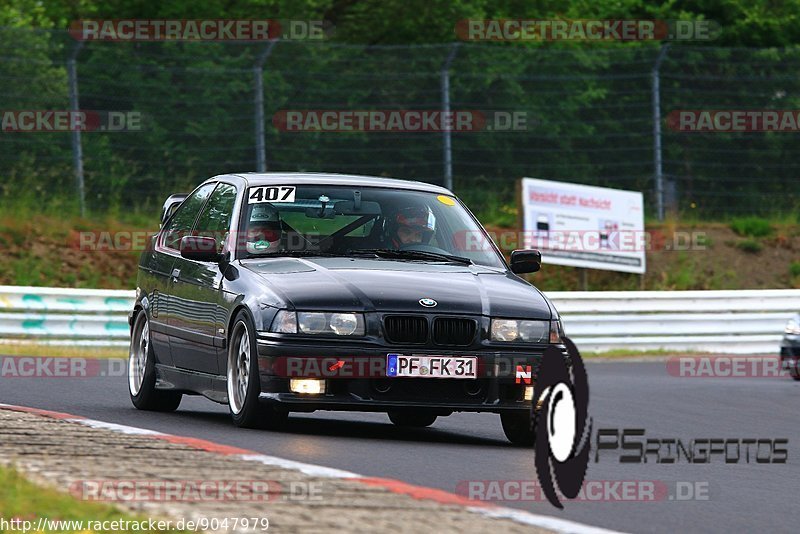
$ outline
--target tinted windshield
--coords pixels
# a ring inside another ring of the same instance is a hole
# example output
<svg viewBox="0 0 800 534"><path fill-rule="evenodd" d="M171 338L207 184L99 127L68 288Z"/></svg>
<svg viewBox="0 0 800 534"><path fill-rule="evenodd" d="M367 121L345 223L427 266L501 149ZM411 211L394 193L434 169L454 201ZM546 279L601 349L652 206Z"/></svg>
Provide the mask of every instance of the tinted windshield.
<svg viewBox="0 0 800 534"><path fill-rule="evenodd" d="M493 248L485 245L490 240L463 206L454 197L423 192L376 188L358 188L338 186L287 186L259 186L250 188L245 198L242 225L242 237L239 241L243 257L260 257L278 254L367 255L375 251L402 251L392 256L421 261L436 261L435 256L442 255L466 258L477 264L494 267L504 267L502 260ZM481 242L483 246L471 246Z"/></svg>

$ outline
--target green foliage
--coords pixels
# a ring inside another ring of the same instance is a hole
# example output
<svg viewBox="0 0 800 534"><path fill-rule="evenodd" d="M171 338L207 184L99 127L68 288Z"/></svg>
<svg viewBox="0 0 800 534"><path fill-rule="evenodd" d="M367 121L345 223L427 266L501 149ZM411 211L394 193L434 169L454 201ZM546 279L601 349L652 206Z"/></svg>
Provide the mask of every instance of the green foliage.
<svg viewBox="0 0 800 534"><path fill-rule="evenodd" d="M745 0L649 3L643 0L624 0L615 2L530 0L363 0L356 2L324 0L210 0L199 3L183 0L157 3L134 0L51 0L45 3L34 0L6 0L0 11L0 25L65 28L73 20L84 18L124 19L129 18L222 18L325 19L334 26L336 39L340 41L373 44L440 43L454 41L454 23L461 19L593 19L613 19L710 20L720 24L720 35L713 43L723 46L780 47L800 43L799 0L776 2L749 2Z"/></svg>
<svg viewBox="0 0 800 534"><path fill-rule="evenodd" d="M705 233L698 233L695 238L695 242L697 246L703 249L709 249L713 247L713 240Z"/></svg>
<svg viewBox="0 0 800 534"><path fill-rule="evenodd" d="M502 196L488 192L479 188L464 189L464 193L460 195L460 198L468 207L484 226L490 227L511 228L516 228L518 224L518 210L516 206L513 202L507 202Z"/></svg>
<svg viewBox="0 0 800 534"><path fill-rule="evenodd" d="M736 243L736 247L745 252L754 254L758 253L763 249L763 245L758 241L752 238L748 238L740 241Z"/></svg>
<svg viewBox="0 0 800 534"><path fill-rule="evenodd" d="M513 204L515 179L527 176L643 191L652 215L651 73L660 42L601 42L459 43L454 30L458 20L510 18L712 20L721 24L720 38L710 42L674 43L662 66L662 107L666 116L671 110L707 108L710 101L719 109L800 108L800 82L793 71L800 60L800 0L752 5L744 1L653 4L637 0L611 2L520 0L219 0L152 3L129 0L7 0L0 8L0 87L3 109L63 109L68 101L66 62L76 43L62 31L75 19L244 18L327 20L332 28L330 43L279 43L264 65L267 161L269 170L349 172L442 182L442 135L438 133L378 133L284 132L271 124L276 112L291 109L438 109L441 104L440 70L455 42L460 44L451 68L451 108L527 113L528 131L456 133L452 135L454 188L478 212L497 225L513 224L513 214L501 206ZM253 66L264 44L86 42L77 59L83 109L137 111L144 117L144 131L115 134L93 132L83 135L87 204L93 213L157 212L165 195L190 189L202 179L219 173L255 170ZM732 213L795 213L800 206L791 191L797 174L793 136L771 133L755 136L683 134L664 128L664 175L676 181L679 214L708 219ZM33 205L60 201L66 214L77 211L69 134L8 134L0 142L0 203L33 198ZM745 49L741 46L785 48Z"/></svg>
<svg viewBox="0 0 800 534"><path fill-rule="evenodd" d="M789 270L792 277L796 277L800 276L800 262L798 261L793 261L790 265Z"/></svg>
<svg viewBox="0 0 800 534"><path fill-rule="evenodd" d="M699 272L693 262L689 261L689 256L684 252L680 252L679 255L680 258L678 266L669 270L664 273L663 289L678 290L684 290L697 289Z"/></svg>
<svg viewBox="0 0 800 534"><path fill-rule="evenodd" d="M36 268L40 267L40 262L33 257L27 257L18 260L13 264L14 280L15 285L28 286L36 286L41 285L39 281L39 274Z"/></svg>
<svg viewBox="0 0 800 534"><path fill-rule="evenodd" d="M730 228L738 235L745 237L765 237L773 233L773 228L769 220L758 217L750 216L748 217L734 218L730 224Z"/></svg>
<svg viewBox="0 0 800 534"><path fill-rule="evenodd" d="M20 518L36 522L35 517L48 518L52 520L95 522L113 521L117 520L146 522L143 516L136 516L122 512L107 504L81 501L64 492L60 492L50 488L45 488L34 484L13 468L0 467L0 517L8 521L14 518ZM118 532L139 532L139 529L131 529Z"/></svg>

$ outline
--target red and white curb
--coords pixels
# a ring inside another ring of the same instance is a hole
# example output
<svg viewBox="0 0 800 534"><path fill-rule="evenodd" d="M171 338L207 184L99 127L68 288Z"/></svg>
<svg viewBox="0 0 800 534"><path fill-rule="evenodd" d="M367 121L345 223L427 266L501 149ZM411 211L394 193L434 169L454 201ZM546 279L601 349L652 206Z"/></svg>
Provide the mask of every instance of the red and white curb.
<svg viewBox="0 0 800 534"><path fill-rule="evenodd" d="M532 513L487 503L474 501L447 491L415 485L392 479L368 477L342 470L294 461L196 438L166 434L156 431L100 421L65 413L0 403L0 409L23 412L84 425L92 428L103 429L129 435L143 436L235 458L239 460L250 461L297 471L312 477L346 479L422 500L429 500L442 504L463 506L466 511L488 518L511 520L521 524L548 529L561 533L584 534L613 534L618 532L571 521Z"/></svg>

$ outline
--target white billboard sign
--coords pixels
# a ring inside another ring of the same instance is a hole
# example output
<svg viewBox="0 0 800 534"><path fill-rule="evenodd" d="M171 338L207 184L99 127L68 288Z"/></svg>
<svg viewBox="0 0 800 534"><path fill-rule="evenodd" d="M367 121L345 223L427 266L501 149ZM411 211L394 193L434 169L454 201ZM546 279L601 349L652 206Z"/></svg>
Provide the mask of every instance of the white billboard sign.
<svg viewBox="0 0 800 534"><path fill-rule="evenodd" d="M646 273L645 250L649 243L644 230L644 213L642 192L629 191L523 177L521 185L521 202L524 221L524 247L540 249L542 253L542 263L634 273Z"/></svg>

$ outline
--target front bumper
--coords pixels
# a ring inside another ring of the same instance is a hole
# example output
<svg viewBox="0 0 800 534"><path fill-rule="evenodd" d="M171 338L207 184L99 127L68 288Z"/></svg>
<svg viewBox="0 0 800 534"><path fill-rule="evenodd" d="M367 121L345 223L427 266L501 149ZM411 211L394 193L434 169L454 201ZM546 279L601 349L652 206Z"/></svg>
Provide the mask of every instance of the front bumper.
<svg viewBox="0 0 800 534"><path fill-rule="evenodd" d="M261 387L261 399L291 411L312 411L319 410L384 412L392 410L411 409L444 415L454 412L483 412L500 413L530 410L531 402L524 400L525 386L535 386L535 377L544 349L524 352L468 349L460 350L413 347L360 346L341 343L284 343L258 338L258 353ZM433 378L400 378L388 377L371 363L384 361L388 353L446 356L475 356L478 360L478 379ZM326 385L325 393L317 395L296 394L289 391L289 377L324 378ZM349 372L327 372L328 364L339 360L348 361ZM530 378L517 377L517 365L523 373L530 371ZM322 369L321 373L306 374L307 368ZM309 367L302 365L287 365L305 362L316 364ZM562 354L566 355L566 349L561 346Z"/></svg>

